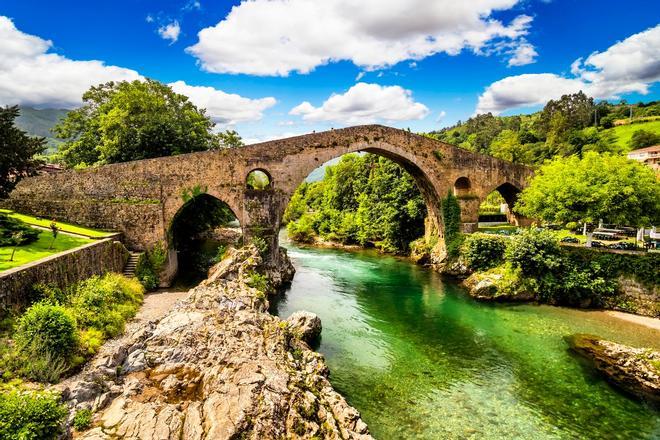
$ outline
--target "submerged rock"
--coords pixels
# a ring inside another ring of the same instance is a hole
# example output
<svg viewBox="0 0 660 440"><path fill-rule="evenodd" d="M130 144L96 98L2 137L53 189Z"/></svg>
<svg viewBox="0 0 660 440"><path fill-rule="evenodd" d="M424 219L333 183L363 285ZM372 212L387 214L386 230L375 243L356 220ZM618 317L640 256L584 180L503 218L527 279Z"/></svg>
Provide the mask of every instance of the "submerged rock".
<svg viewBox="0 0 660 440"><path fill-rule="evenodd" d="M598 371L610 382L627 392L649 402L660 403L660 352L649 349L631 347L601 339L593 335L577 334L565 338L572 351L579 354L589 360Z"/></svg>
<svg viewBox="0 0 660 440"><path fill-rule="evenodd" d="M287 318L287 319L293 331L299 334L301 339L307 343L311 343L318 339L322 330L322 326L321 319L316 314L305 311L297 311Z"/></svg>
<svg viewBox="0 0 660 440"><path fill-rule="evenodd" d="M209 279L193 289L162 318L129 335L120 346L113 346L110 353L101 352L97 359L103 359L105 369L100 369L97 361L92 362L63 395L68 396L71 409L93 408L96 412L92 429L76 437L84 439L135 439L150 440L179 439L263 439L292 438L371 439L368 429L358 413L332 387L328 379L328 369L321 355L312 351L286 323L268 313L267 296L256 287L255 274L262 270L259 252L252 246L241 249L230 249L226 258L211 270ZM292 273L286 272L277 282L282 282ZM281 254L283 264L290 264L285 254ZM315 319L310 319L310 333L315 327Z"/></svg>

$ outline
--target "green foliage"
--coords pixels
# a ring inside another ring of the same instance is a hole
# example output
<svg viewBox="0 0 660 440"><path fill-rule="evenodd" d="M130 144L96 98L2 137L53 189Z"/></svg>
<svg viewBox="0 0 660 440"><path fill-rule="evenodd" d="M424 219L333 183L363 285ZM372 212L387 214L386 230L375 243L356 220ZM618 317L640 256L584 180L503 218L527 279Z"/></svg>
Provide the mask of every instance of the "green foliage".
<svg viewBox="0 0 660 440"><path fill-rule="evenodd" d="M634 128L629 125L613 126L616 120L627 119L632 106L634 118L631 122L648 122L643 125L644 129L659 137L657 116L660 112L660 103L656 102L635 104L631 106L624 102L613 104L603 101L595 105L592 99L580 92L575 94L565 95L557 100L549 101L542 111L528 115L504 116L494 116L490 113L478 115L456 125L425 135L469 150L489 154L502 159L525 164L541 164L546 160L559 156L581 155L589 151L619 153L628 149L631 135ZM642 144L650 142L646 139Z"/></svg>
<svg viewBox="0 0 660 440"><path fill-rule="evenodd" d="M441 202L442 214L444 229L445 244L448 255L452 257L458 256L464 238L462 234L460 234L460 206L457 198L449 191L447 195Z"/></svg>
<svg viewBox="0 0 660 440"><path fill-rule="evenodd" d="M14 388L0 393L0 438L7 440L55 440L61 432L62 424L67 414L66 406L62 403L59 395L51 391L19 390Z"/></svg>
<svg viewBox="0 0 660 440"><path fill-rule="evenodd" d="M31 299L35 302L41 301L56 305L66 305L69 298L67 291L60 288L53 284L47 284L39 283L32 286L30 295Z"/></svg>
<svg viewBox="0 0 660 440"><path fill-rule="evenodd" d="M559 241L556 235L550 231L543 229L535 228L523 229L519 234L513 236L505 252L505 259L515 268L519 268L525 276L534 277L543 277L556 271L562 267L561 250Z"/></svg>
<svg viewBox="0 0 660 440"><path fill-rule="evenodd" d="M0 107L0 198L5 198L15 186L21 178L34 174L40 162L34 157L45 150L45 140L42 138L30 137L23 131L17 128L15 124L15 120L19 115L20 111L17 105L12 107Z"/></svg>
<svg viewBox="0 0 660 440"><path fill-rule="evenodd" d="M247 283L248 286L256 289L261 292L265 293L270 290L270 284L267 277L255 271L250 271Z"/></svg>
<svg viewBox="0 0 660 440"><path fill-rule="evenodd" d="M208 150L218 145L218 138L211 131L214 124L208 116L189 101L187 97L176 93L168 86L147 78L147 81L111 82L92 87L83 95L83 106L70 112L53 130L65 142L60 146L61 158L68 166L104 164Z"/></svg>
<svg viewBox="0 0 660 440"><path fill-rule="evenodd" d="M315 236L346 244L375 245L388 252L408 253L410 242L423 235L426 205L412 177L398 165L388 159L370 154L360 155L350 154L342 157L336 165L327 167L323 181L302 184L295 192L283 217L288 223L287 229L292 239L302 242L312 242Z"/></svg>
<svg viewBox="0 0 660 440"><path fill-rule="evenodd" d="M555 223L578 222L596 222L601 219L609 223L642 226L660 222L660 184L651 169L637 162L628 160L624 157L590 152L584 155L582 159L577 157L559 158L547 163L540 168L529 185L520 195L514 211L531 218L535 218Z"/></svg>
<svg viewBox="0 0 660 440"><path fill-rule="evenodd" d="M254 236L251 240L259 252L262 257L266 256L269 252L270 246L267 240L264 238L260 236Z"/></svg>
<svg viewBox="0 0 660 440"><path fill-rule="evenodd" d="M10 217L4 213L0 213L0 246L9 246L29 244L37 240L39 236L39 230L32 228L20 220Z"/></svg>
<svg viewBox="0 0 660 440"><path fill-rule="evenodd" d="M629 148L632 150L652 146L660 144L660 133L656 133L643 130L638 130L633 133L631 138L629 142Z"/></svg>
<svg viewBox="0 0 660 440"><path fill-rule="evenodd" d="M142 302L144 289L138 280L126 278L118 274L109 273L102 277L94 276L78 284L72 299L72 308L81 328L93 328L103 333L104 337L114 337L123 331L125 322L135 314Z"/></svg>
<svg viewBox="0 0 660 440"><path fill-rule="evenodd" d="M91 426L92 422L92 418L93 414L91 410L87 409L83 409L77 411L74 416L72 424L76 431L83 431L87 429Z"/></svg>
<svg viewBox="0 0 660 440"><path fill-rule="evenodd" d="M246 183L247 187L251 189L258 190L265 190L270 187L271 183L269 176L263 171L259 170L252 170L248 175Z"/></svg>
<svg viewBox="0 0 660 440"><path fill-rule="evenodd" d="M27 309L23 316L19 319L17 329L14 337L19 351L29 353L49 353L56 357L67 358L73 351L77 345L76 321L70 312L64 307L43 302L38 302Z"/></svg>
<svg viewBox="0 0 660 440"><path fill-rule="evenodd" d="M217 147L224 148L236 148L241 147L245 145L240 135L234 130L226 130L222 132L217 133L218 143Z"/></svg>
<svg viewBox="0 0 660 440"><path fill-rule="evenodd" d="M153 291L159 286L160 280L159 275L163 268L167 260L167 250L165 246L162 242L158 242L154 247L147 251L138 259L135 270L135 275L147 292L148 291Z"/></svg>
<svg viewBox="0 0 660 440"><path fill-rule="evenodd" d="M474 233L467 235L462 245L461 254L470 268L474 270L486 270L502 263L507 243L506 239L502 237L494 235Z"/></svg>

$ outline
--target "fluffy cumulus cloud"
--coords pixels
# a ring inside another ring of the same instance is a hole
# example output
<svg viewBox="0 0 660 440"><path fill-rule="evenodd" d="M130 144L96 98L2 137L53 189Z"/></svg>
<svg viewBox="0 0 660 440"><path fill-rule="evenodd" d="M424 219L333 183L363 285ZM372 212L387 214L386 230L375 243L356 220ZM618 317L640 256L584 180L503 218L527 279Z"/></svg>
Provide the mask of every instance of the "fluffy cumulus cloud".
<svg viewBox="0 0 660 440"><path fill-rule="evenodd" d="M209 116L216 122L222 125L233 125L240 122L255 121L261 119L265 110L276 104L276 98L270 97L255 99L251 99L235 94L229 94L211 87L199 86L192 86L187 84L183 81L178 81L169 84L175 92L188 96L193 104L201 108L206 108Z"/></svg>
<svg viewBox="0 0 660 440"><path fill-rule="evenodd" d="M171 43L175 43L178 39L181 31L180 25L178 21L174 20L173 22L169 23L158 28L158 35L163 39L171 41Z"/></svg>
<svg viewBox="0 0 660 440"><path fill-rule="evenodd" d="M549 73L520 75L508 77L491 84L479 98L476 113L492 112L496 114L509 109L543 104L550 99L556 99L563 94L572 93L582 90L588 95L598 98L616 98L623 94L634 92L644 94L648 93L650 85L660 80L660 25L634 35L613 45L603 52L595 52L584 59L580 58L571 65L572 76L568 77Z"/></svg>
<svg viewBox="0 0 660 440"><path fill-rule="evenodd" d="M343 94L333 94L319 107L314 107L310 102L304 102L292 109L289 114L299 116L308 121L331 121L348 124L359 124L383 121L389 122L424 119L428 114L430 110L424 105L413 100L411 91L403 89L399 86L383 86L376 84L358 83Z"/></svg>
<svg viewBox="0 0 660 440"><path fill-rule="evenodd" d="M17 29L10 19L0 16L0 94L0 105L12 105L17 104L44 107L74 108L80 106L83 93L92 86L109 81L130 81L143 78L136 71L115 66L108 66L100 61L76 61L56 54L48 53L52 46L52 42L24 33ZM264 110L276 104L275 98L249 99L236 94L230 94L211 87L191 86L182 81L169 84L176 92L188 96L195 105L206 109L214 121L223 125L231 125L241 122L261 120Z"/></svg>
<svg viewBox="0 0 660 440"><path fill-rule="evenodd" d="M135 80L141 77L136 71L115 66L109 66L100 61L75 61L47 51L53 46L51 41L21 32L9 18L0 15L0 105L11 105L15 104L71 108L80 105L82 95L90 86L109 81Z"/></svg>
<svg viewBox="0 0 660 440"><path fill-rule="evenodd" d="M292 72L308 73L318 66L342 60L348 60L368 71L389 66L405 60L418 60L440 52L455 55L466 49L482 54L494 53L487 48L498 43L519 41L526 35L532 19L522 14L507 24L492 18L493 11L510 9L520 0L480 0L474 1L432 0L254 0L239 3L218 25L200 30L198 42L186 50L198 59L205 70L218 73L242 73L269 76L285 76Z"/></svg>
<svg viewBox="0 0 660 440"><path fill-rule="evenodd" d="M538 54L533 45L525 41L521 41L515 48L512 52L512 55L508 62L508 66L520 66L529 64L534 63L536 58Z"/></svg>

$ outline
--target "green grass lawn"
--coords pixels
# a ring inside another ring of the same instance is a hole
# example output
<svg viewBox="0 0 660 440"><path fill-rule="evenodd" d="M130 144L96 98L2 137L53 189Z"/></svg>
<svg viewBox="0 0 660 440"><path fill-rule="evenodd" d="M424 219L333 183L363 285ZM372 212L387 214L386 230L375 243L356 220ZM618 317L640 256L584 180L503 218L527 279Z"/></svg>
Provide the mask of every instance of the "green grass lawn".
<svg viewBox="0 0 660 440"><path fill-rule="evenodd" d="M59 234L53 244L53 249L48 249L53 239L52 235L50 231L41 231L37 241L17 248L13 261L9 261L13 247L0 247L0 272L12 268L17 267L42 258L92 242L95 240L80 237L76 237L63 234Z"/></svg>
<svg viewBox="0 0 660 440"><path fill-rule="evenodd" d="M93 238L103 238L112 235L113 233L83 227L61 222L55 222L61 231L87 236ZM8 210L0 209L0 212L9 214L9 216L17 219L31 225L48 228L53 220L45 219L38 219L32 216L21 214Z"/></svg>
<svg viewBox="0 0 660 440"><path fill-rule="evenodd" d="M647 122L630 124L614 127L608 130L613 131L617 137L617 144L624 148L624 151L630 151L628 144L634 132L639 130L643 130L660 134L660 120Z"/></svg>

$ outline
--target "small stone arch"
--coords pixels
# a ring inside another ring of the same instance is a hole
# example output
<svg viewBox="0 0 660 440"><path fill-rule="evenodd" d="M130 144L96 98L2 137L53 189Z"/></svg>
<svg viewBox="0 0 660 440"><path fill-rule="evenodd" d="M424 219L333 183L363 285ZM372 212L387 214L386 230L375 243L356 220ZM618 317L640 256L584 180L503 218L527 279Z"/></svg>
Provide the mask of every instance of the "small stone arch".
<svg viewBox="0 0 660 440"><path fill-rule="evenodd" d="M273 188L273 180L271 174L266 170L262 168L255 168L248 172L245 179L245 184L248 190L269 190Z"/></svg>
<svg viewBox="0 0 660 440"><path fill-rule="evenodd" d="M454 195L459 198L467 196L471 194L472 190L472 186L469 178L464 176L457 178L454 184Z"/></svg>

